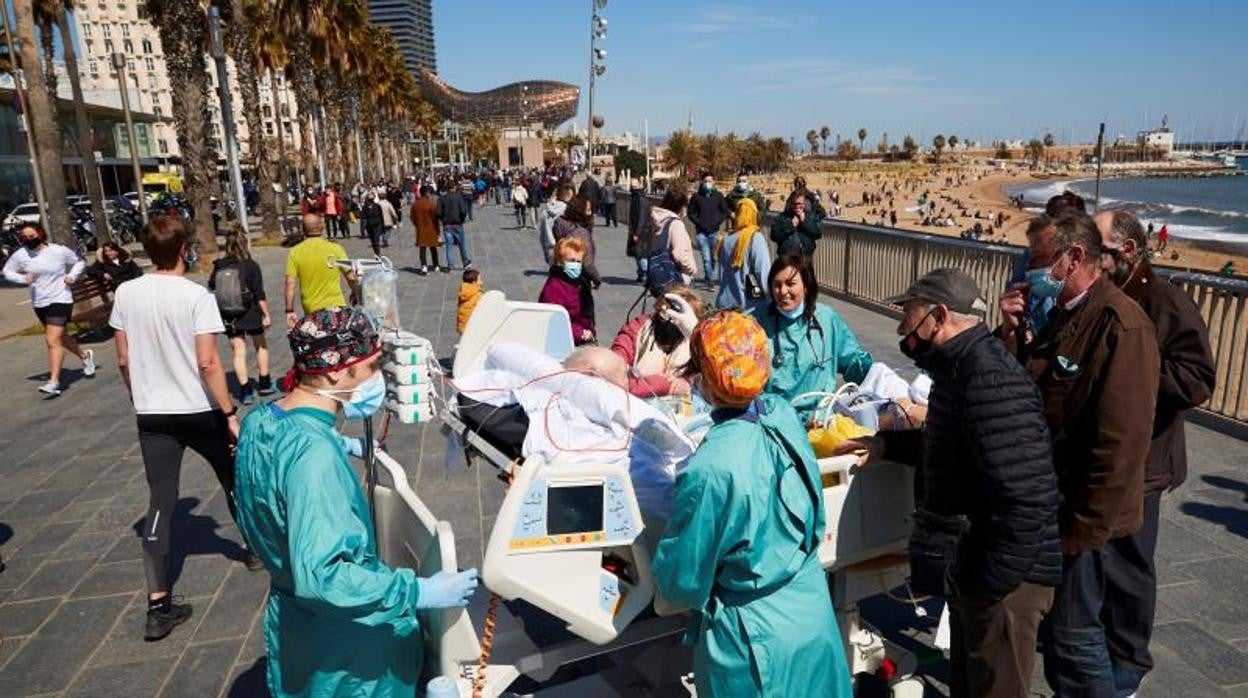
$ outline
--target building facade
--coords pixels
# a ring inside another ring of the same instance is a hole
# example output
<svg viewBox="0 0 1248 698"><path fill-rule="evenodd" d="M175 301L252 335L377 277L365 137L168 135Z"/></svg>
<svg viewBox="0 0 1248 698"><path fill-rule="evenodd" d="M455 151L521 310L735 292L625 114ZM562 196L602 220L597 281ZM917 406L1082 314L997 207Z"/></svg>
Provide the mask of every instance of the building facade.
<svg viewBox="0 0 1248 698"><path fill-rule="evenodd" d="M171 89L158 30L140 14L140 2L133 0L99 0L80 4L74 11L82 87L85 102L112 107L120 107L120 82L111 62L112 53L125 54L129 98L132 110L152 114L158 120L153 126L153 155L167 164L180 156L172 117ZM266 73L259 76L263 137L275 139L281 134L289 148L299 148L299 133L295 99L283 76L278 73L276 94L271 90L269 77ZM224 131L217 90L216 70L211 58L205 61L211 87L209 102L215 144L219 158L225 159ZM241 153L247 156L252 136L241 114L243 104L233 61L226 59Z"/></svg>
<svg viewBox="0 0 1248 698"><path fill-rule="evenodd" d="M389 29L397 42L408 70L414 78L419 78L421 68L437 73L431 0L370 0L368 4L370 19L375 24Z"/></svg>

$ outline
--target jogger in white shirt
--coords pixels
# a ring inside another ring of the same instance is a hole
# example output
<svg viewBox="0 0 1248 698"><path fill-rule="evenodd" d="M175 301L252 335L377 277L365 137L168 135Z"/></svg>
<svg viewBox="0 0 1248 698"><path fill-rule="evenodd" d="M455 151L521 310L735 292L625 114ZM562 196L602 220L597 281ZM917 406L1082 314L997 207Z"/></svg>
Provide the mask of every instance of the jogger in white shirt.
<svg viewBox="0 0 1248 698"><path fill-rule="evenodd" d="M38 388L45 394L56 396L62 393L60 379L65 352L70 352L83 361L83 375L88 378L94 377L96 369L93 350L82 349L74 337L64 332L73 315L73 298L72 287L85 268L85 263L75 252L64 246L49 243L46 231L37 223L25 223L18 229L18 238L23 246L12 255L4 266L3 275L10 282L30 286L32 307L43 326L49 366L49 381Z"/></svg>

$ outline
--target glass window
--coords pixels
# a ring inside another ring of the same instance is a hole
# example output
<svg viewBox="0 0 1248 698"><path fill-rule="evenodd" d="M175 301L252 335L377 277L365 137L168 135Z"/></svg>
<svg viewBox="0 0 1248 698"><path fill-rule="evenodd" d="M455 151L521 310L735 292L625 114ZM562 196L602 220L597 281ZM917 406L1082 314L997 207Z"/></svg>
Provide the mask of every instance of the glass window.
<svg viewBox="0 0 1248 698"><path fill-rule="evenodd" d="M123 37L130 37L130 26L127 24L121 24L121 33Z"/></svg>
<svg viewBox="0 0 1248 698"><path fill-rule="evenodd" d="M88 24L82 24L82 34L84 38L88 38L92 36L92 25Z"/></svg>
<svg viewBox="0 0 1248 698"><path fill-rule="evenodd" d="M115 52L113 41L105 39L104 43L105 53L110 55Z"/></svg>
<svg viewBox="0 0 1248 698"><path fill-rule="evenodd" d="M271 121L264 122L264 127L266 135L270 136L274 136L274 127Z"/></svg>
<svg viewBox="0 0 1248 698"><path fill-rule="evenodd" d="M151 72L155 72L155 64L153 58L147 57L149 58L145 58L145 67L147 71Z"/></svg>
<svg viewBox="0 0 1248 698"><path fill-rule="evenodd" d="M98 62L95 60L89 60L89 71L92 76L98 76Z"/></svg>
<svg viewBox="0 0 1248 698"><path fill-rule="evenodd" d="M130 54L134 54L134 49L132 41L128 39L123 41L123 49L125 53Z"/></svg>
<svg viewBox="0 0 1248 698"><path fill-rule="evenodd" d="M167 141L163 138L157 139L159 152L164 153L169 152Z"/></svg>
<svg viewBox="0 0 1248 698"><path fill-rule="evenodd" d="M153 53L153 45L150 40L144 39L142 43L143 52L146 54L150 54Z"/></svg>
<svg viewBox="0 0 1248 698"><path fill-rule="evenodd" d="M155 117L159 119L163 117L163 110L161 106L157 104L153 106L153 113Z"/></svg>
<svg viewBox="0 0 1248 698"><path fill-rule="evenodd" d="M263 116L267 118L272 118L272 108L268 105L264 105L262 109Z"/></svg>
<svg viewBox="0 0 1248 698"><path fill-rule="evenodd" d="M111 24L102 24L101 27L102 36L105 38L111 38Z"/></svg>

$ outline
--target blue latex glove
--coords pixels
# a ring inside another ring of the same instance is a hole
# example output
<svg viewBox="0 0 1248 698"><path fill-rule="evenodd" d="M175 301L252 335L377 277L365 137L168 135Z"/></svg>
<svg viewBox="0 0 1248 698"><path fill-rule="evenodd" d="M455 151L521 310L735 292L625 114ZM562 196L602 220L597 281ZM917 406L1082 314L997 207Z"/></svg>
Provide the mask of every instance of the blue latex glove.
<svg viewBox="0 0 1248 698"><path fill-rule="evenodd" d="M349 437L339 434L340 438L343 445L344 449L349 456L360 458L364 457L364 437ZM374 439L374 450L379 449L379 444Z"/></svg>
<svg viewBox="0 0 1248 698"><path fill-rule="evenodd" d="M417 609L428 609L466 607L479 582L477 570L473 568L459 573L444 571L440 572L430 577L417 579L418 591Z"/></svg>

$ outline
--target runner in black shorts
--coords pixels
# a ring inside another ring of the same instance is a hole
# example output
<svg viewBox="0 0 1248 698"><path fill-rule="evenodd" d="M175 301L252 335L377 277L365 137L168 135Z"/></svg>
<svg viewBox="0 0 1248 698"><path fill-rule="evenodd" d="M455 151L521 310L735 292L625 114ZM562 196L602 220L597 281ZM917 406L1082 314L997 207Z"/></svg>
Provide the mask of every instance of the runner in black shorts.
<svg viewBox="0 0 1248 698"><path fill-rule="evenodd" d="M38 389L49 396L59 396L62 391L60 377L66 351L82 360L84 377L94 377L96 369L93 351L80 347L76 339L65 331L73 313L73 296L72 287L84 270L85 264L75 251L61 245L49 243L46 231L37 223L23 223L17 231L18 239L23 246L10 256L3 268L3 276L8 281L29 286L32 306L44 329L49 365L49 380Z"/></svg>
<svg viewBox="0 0 1248 698"><path fill-rule="evenodd" d="M248 237L241 227L236 226L227 234L224 247L225 256L215 262L208 286L217 293L218 303L233 356L233 366L239 386L237 398L244 405L252 403L257 392L263 397L275 393L269 371L269 354L265 332L271 323L261 270L258 264L250 258ZM218 276L228 270L238 274L243 290L242 307L246 308L240 313L229 313L223 305L232 302L223 295L225 288L218 288ZM247 338L250 338L256 353L259 374L258 385L253 385L249 377L247 355Z"/></svg>

